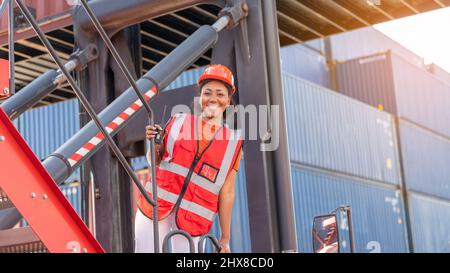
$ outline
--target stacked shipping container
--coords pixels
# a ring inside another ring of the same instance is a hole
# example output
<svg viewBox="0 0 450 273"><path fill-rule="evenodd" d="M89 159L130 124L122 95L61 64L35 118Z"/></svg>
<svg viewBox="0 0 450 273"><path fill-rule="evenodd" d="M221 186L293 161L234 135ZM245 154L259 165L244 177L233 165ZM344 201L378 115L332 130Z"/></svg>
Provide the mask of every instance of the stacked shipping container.
<svg viewBox="0 0 450 273"><path fill-rule="evenodd" d="M450 162L450 81L442 75L437 77L424 67L418 66L391 52L384 53L350 60L337 64L337 81L340 92L370 104L384 109L397 117L398 137L401 153L404 185L407 193L414 251L422 252L426 251L439 252L449 250L443 245L448 244L448 239L441 231L450 228L449 223L440 215L445 215L446 204L450 202L450 173L448 169ZM436 208L435 212L427 212L425 208ZM432 230L436 231L439 235L430 235ZM442 240L443 246L437 243L438 238ZM437 218L439 222L428 221Z"/></svg>
<svg viewBox="0 0 450 273"><path fill-rule="evenodd" d="M398 154L394 122L391 115L307 81L284 73L283 77L285 93L289 143L291 155L293 192L294 196L299 250L303 252L312 252L311 228L314 216L328 213L342 205L351 205L354 214L353 223L355 230L356 252L407 252L408 248L403 201L400 192ZM343 251L349 251L348 238L348 226L344 224L339 227L344 237L342 241Z"/></svg>
<svg viewBox="0 0 450 273"><path fill-rule="evenodd" d="M325 172L320 170L304 168L300 165L294 164L292 168L292 177L298 237L298 244L300 252L312 252L312 240L311 236L312 220L315 216L330 212L340 205L348 205L352 206L353 223L356 252L376 253L383 252L407 252L408 250L404 218L404 209L400 191L397 187L384 184L372 184L354 177L340 175L334 172ZM340 225L341 247L341 252L350 252L347 218L343 218Z"/></svg>
<svg viewBox="0 0 450 273"><path fill-rule="evenodd" d="M425 69L415 66L399 56L392 53L389 52L355 59L338 64L337 69L338 90L342 93L374 106L383 108L387 111L403 119L411 121L438 133L446 136L450 136L450 128L448 124L450 120L450 109L448 106L450 102L450 86L434 76Z"/></svg>
<svg viewBox="0 0 450 273"><path fill-rule="evenodd" d="M437 65L433 63L426 65L426 67L427 71L428 71L438 78L447 83L450 83L450 72L447 71Z"/></svg>
<svg viewBox="0 0 450 273"><path fill-rule="evenodd" d="M282 71L318 84L325 87L329 87L329 77L328 68L325 56L322 53L304 45L293 45L291 46L285 47L280 50L281 64Z"/></svg>
<svg viewBox="0 0 450 273"><path fill-rule="evenodd" d="M428 130L409 122L403 120L399 120L399 135L401 144L403 163L403 171L407 189L432 195L443 198L450 199L450 139L442 137Z"/></svg>
<svg viewBox="0 0 450 273"><path fill-rule="evenodd" d="M286 97L286 105L291 161L307 165L328 169L333 171L394 184L399 184L399 177L394 125L391 115L377 110L355 100L291 75L283 73L284 90Z"/></svg>
<svg viewBox="0 0 450 273"><path fill-rule="evenodd" d="M329 37L330 41L331 52L333 60L340 61L345 61L356 58L377 54L382 52L391 51L405 59L416 66L423 67L424 63L423 58L414 53L385 35L373 27L364 28L346 32Z"/></svg>
<svg viewBox="0 0 450 273"><path fill-rule="evenodd" d="M416 193L409 192L409 203L411 214L413 243L415 252L423 253L424 252L434 253L441 252L450 252L450 201L439 199Z"/></svg>

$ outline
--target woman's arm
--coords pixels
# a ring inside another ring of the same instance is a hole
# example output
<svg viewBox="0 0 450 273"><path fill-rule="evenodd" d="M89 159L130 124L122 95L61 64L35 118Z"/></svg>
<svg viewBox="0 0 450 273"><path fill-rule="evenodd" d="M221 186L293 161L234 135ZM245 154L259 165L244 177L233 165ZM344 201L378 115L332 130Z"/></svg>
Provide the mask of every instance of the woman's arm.
<svg viewBox="0 0 450 273"><path fill-rule="evenodd" d="M155 154L156 164L158 167L162 159L162 157L164 153L164 143L160 143L162 144L155 144ZM147 160L149 163L150 166L151 159L150 148L148 148L147 155L146 153Z"/></svg>
<svg viewBox="0 0 450 273"><path fill-rule="evenodd" d="M236 175L236 171L233 169L228 176L220 192L219 197L219 217L221 232L221 238L219 242L222 248L221 253L229 253L230 251L229 245L231 234L231 216L234 200L235 193L234 192Z"/></svg>

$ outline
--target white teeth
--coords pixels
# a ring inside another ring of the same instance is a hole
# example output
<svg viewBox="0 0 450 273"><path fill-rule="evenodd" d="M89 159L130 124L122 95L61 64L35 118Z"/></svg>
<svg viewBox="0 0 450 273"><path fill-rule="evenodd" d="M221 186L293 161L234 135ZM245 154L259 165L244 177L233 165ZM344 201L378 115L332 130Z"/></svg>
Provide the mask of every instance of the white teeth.
<svg viewBox="0 0 450 273"><path fill-rule="evenodd" d="M212 111L214 111L218 110L218 107L214 107L208 106L207 108Z"/></svg>

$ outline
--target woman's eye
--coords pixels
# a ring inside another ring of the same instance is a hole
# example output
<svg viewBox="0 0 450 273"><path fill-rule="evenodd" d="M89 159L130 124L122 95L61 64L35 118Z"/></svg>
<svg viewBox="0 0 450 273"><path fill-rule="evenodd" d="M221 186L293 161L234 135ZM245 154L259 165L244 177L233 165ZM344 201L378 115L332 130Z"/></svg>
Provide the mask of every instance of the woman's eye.
<svg viewBox="0 0 450 273"><path fill-rule="evenodd" d="M224 97L224 94L220 93L219 92L218 97Z"/></svg>

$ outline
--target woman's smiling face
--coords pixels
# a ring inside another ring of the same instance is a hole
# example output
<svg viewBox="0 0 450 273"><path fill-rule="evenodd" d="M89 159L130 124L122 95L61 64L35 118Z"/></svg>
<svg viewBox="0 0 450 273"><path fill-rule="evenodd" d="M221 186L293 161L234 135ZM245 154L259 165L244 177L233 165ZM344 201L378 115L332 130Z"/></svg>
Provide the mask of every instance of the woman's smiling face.
<svg viewBox="0 0 450 273"><path fill-rule="evenodd" d="M229 96L229 92L226 85L222 82L213 80L208 82L202 86L201 93L200 101L202 112L204 117L208 119L213 119L223 115L223 113L230 104L231 96Z"/></svg>

